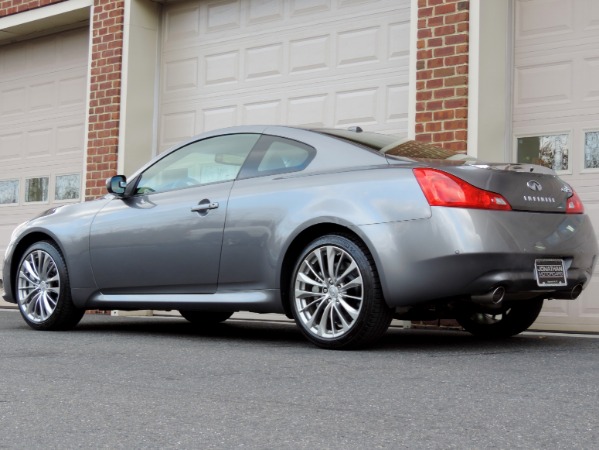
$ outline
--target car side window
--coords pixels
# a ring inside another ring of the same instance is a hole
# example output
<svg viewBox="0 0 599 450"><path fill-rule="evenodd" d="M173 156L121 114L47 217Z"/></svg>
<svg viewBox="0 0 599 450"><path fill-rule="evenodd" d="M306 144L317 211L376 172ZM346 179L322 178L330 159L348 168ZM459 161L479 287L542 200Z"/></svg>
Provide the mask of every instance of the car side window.
<svg viewBox="0 0 599 450"><path fill-rule="evenodd" d="M143 194L157 192L162 192L207 184L234 180L237 176L249 153L259 139L260 134L234 134L204 139L191 143L171 153L159 160L142 174L137 185L136 194Z"/></svg>
<svg viewBox="0 0 599 450"><path fill-rule="evenodd" d="M300 142L280 137L264 135L259 141L248 159L248 162L239 178L249 178L264 175L269 175L287 173L303 170L310 162L313 158L316 152L314 148L310 146Z"/></svg>

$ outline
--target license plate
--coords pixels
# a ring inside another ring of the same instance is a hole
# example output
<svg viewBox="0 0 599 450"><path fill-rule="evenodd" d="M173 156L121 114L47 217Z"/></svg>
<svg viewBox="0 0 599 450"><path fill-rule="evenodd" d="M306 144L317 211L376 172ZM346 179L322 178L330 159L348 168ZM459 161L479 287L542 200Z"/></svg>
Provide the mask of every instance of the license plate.
<svg viewBox="0 0 599 450"><path fill-rule="evenodd" d="M535 273L538 286L542 287L557 286L567 286L566 272L564 267L564 263L562 259L539 259L535 261Z"/></svg>

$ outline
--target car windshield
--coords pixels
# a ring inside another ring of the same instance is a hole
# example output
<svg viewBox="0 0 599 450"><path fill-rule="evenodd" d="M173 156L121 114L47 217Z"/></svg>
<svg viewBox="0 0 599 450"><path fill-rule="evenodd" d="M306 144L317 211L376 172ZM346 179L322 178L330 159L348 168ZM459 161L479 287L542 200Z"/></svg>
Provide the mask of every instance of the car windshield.
<svg viewBox="0 0 599 450"><path fill-rule="evenodd" d="M466 155L449 150L444 149L431 144L419 142L402 137L371 132L357 131L338 129L320 129L314 131L366 147L389 156L414 160L459 160L470 159Z"/></svg>

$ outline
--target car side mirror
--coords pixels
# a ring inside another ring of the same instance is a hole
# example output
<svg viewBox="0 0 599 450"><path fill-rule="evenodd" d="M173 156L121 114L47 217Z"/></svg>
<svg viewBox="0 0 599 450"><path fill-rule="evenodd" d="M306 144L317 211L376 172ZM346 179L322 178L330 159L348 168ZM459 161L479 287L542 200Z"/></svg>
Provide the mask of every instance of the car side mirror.
<svg viewBox="0 0 599 450"><path fill-rule="evenodd" d="M126 177L122 175L117 175L107 179L106 184L106 188L108 192L119 197L121 197L124 195L127 184Z"/></svg>

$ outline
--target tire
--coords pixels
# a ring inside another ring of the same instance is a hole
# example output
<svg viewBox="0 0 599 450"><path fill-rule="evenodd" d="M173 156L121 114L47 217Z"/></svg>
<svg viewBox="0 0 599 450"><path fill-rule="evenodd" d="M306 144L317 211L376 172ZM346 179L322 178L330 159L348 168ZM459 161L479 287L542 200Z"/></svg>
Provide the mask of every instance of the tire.
<svg viewBox="0 0 599 450"><path fill-rule="evenodd" d="M32 328L38 330L68 330L74 328L84 315L85 310L76 308L72 301L68 272L63 256L53 243L46 241L40 241L30 246L25 252L19 263L15 283L16 298L19 309L26 323Z"/></svg>
<svg viewBox="0 0 599 450"><path fill-rule="evenodd" d="M387 330L392 319L392 311L384 301L377 272L373 260L365 246L354 241L343 235L330 234L317 239L308 245L300 255L292 273L289 295L293 317L302 332L309 341L322 348L333 349L348 349L363 348L376 342Z"/></svg>
<svg viewBox="0 0 599 450"><path fill-rule="evenodd" d="M193 311L179 310L180 314L187 320L192 323L196 325L204 326L208 326L220 323L225 321L232 316L233 312L223 312L201 311Z"/></svg>
<svg viewBox="0 0 599 450"><path fill-rule="evenodd" d="M456 318L458 322L465 330L478 337L489 339L507 338L518 334L529 328L537 318L543 305L543 299L536 299L509 304L503 309L497 312L469 310L462 311Z"/></svg>

